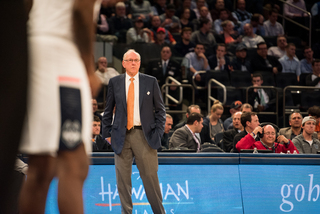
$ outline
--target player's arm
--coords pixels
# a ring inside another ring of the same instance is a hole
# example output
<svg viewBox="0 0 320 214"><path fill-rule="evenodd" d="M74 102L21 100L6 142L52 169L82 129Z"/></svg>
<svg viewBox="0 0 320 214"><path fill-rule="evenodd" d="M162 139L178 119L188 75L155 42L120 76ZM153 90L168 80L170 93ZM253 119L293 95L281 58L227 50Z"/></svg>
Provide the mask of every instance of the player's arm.
<svg viewBox="0 0 320 214"><path fill-rule="evenodd" d="M93 45L94 35L95 28L93 20L93 11L95 0L75 0L72 14L73 30L74 40L79 50L82 59L86 68L91 88L92 96L95 97L99 91L101 82L98 78L94 73Z"/></svg>

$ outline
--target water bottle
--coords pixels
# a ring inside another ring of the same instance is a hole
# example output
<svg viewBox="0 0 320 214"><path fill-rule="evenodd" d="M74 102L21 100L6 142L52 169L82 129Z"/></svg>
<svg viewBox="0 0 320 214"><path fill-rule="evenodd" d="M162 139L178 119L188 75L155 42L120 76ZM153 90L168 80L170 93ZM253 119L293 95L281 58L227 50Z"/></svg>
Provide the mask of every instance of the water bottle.
<svg viewBox="0 0 320 214"><path fill-rule="evenodd" d="M294 150L293 154L298 154L296 150Z"/></svg>
<svg viewBox="0 0 320 214"><path fill-rule="evenodd" d="M258 151L256 147L254 147L253 153L258 153Z"/></svg>
<svg viewBox="0 0 320 214"><path fill-rule="evenodd" d="M289 151L288 149L287 154L291 154L290 149Z"/></svg>

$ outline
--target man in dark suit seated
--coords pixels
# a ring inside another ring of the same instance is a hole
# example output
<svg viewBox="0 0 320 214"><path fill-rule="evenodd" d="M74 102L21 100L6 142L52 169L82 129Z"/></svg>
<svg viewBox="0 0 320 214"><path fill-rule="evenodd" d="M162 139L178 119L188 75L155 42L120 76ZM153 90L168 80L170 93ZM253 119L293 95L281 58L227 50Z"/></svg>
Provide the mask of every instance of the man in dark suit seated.
<svg viewBox="0 0 320 214"><path fill-rule="evenodd" d="M111 141L110 137L109 140L103 139L101 134L100 133L101 125L101 121L98 116L94 116L94 120L92 123L92 151L95 152L108 151L112 151L111 145L110 144L110 139Z"/></svg>
<svg viewBox="0 0 320 214"><path fill-rule="evenodd" d="M225 56L226 54L226 45L222 43L219 43L216 50L216 55L215 55L208 57L209 65L212 70L217 70L230 72L231 64L229 58Z"/></svg>
<svg viewBox="0 0 320 214"><path fill-rule="evenodd" d="M282 67L281 64L276 57L267 55L267 45L265 42L261 42L257 44L257 53L253 58L251 61L251 67L253 71L253 72L258 71L265 71L272 72L275 74L282 71Z"/></svg>
<svg viewBox="0 0 320 214"><path fill-rule="evenodd" d="M156 77L158 81L160 88L164 84L167 77L170 76L178 80L179 81L181 81L182 77L181 71L181 67L179 63L171 58L172 54L171 49L169 46L163 46L161 50L161 58L156 60L153 60L148 63L148 65L147 69L145 73L152 76ZM172 90L176 90L176 88L172 87L169 88Z"/></svg>
<svg viewBox="0 0 320 214"><path fill-rule="evenodd" d="M203 125L202 126L203 121L203 117L201 114L197 113L193 113L188 117L187 122L188 123L184 126L180 128L175 131L170 139L169 144L169 149L179 148L180 147L184 147L190 149L194 149L198 151L200 150L200 140L195 134L201 132Z"/></svg>
<svg viewBox="0 0 320 214"><path fill-rule="evenodd" d="M320 89L320 60L318 59L314 60L313 59L312 66L313 73L309 74L306 78L306 85L308 86L312 86L319 87Z"/></svg>
<svg viewBox="0 0 320 214"><path fill-rule="evenodd" d="M233 147L233 141L235 136L242 131L244 131L244 129L241 123L241 118L242 112L236 112L232 117L233 125L233 129L230 129L224 132L223 133L223 142L224 148L223 148L225 152L230 152Z"/></svg>
<svg viewBox="0 0 320 214"><path fill-rule="evenodd" d="M254 88L256 89L250 89L248 93L248 102L253 106L254 110L259 112L264 111L275 111L276 103L276 97L275 90L269 89L267 88L263 89ZM253 86L261 86L263 83L263 76L259 73L254 73L252 77L252 82Z"/></svg>
<svg viewBox="0 0 320 214"><path fill-rule="evenodd" d="M241 114L241 123L244 128L244 130L239 133L235 135L233 142L233 149L230 151L233 152L238 153L238 151L236 148L236 144L244 137L249 133L253 133L252 132L256 127L260 125L258 116L253 112L246 112ZM256 134L255 136L255 140L258 141L259 139L259 138Z"/></svg>

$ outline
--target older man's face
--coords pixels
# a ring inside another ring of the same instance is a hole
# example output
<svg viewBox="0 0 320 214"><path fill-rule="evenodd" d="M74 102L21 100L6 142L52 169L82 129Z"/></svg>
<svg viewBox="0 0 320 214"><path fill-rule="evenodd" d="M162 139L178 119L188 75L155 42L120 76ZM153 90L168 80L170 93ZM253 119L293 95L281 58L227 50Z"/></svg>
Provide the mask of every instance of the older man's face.
<svg viewBox="0 0 320 214"><path fill-rule="evenodd" d="M239 130L241 130L243 126L242 127L241 120L241 116L242 112L236 112L233 116L233 127Z"/></svg>
<svg viewBox="0 0 320 214"><path fill-rule="evenodd" d="M172 128L173 122L172 118L166 117L166 120L164 133L168 134Z"/></svg>
<svg viewBox="0 0 320 214"><path fill-rule="evenodd" d="M276 130L270 125L266 125L268 126L263 127L263 130L264 134L262 140L261 138L262 142L269 144L273 144L275 142L276 138Z"/></svg>
<svg viewBox="0 0 320 214"><path fill-rule="evenodd" d="M104 72L107 67L107 58L103 57L100 57L98 61L98 70L102 72Z"/></svg>
<svg viewBox="0 0 320 214"><path fill-rule="evenodd" d="M297 128L301 127L302 121L302 116L298 113L293 113L291 116L291 121L290 119L289 123L292 128Z"/></svg>

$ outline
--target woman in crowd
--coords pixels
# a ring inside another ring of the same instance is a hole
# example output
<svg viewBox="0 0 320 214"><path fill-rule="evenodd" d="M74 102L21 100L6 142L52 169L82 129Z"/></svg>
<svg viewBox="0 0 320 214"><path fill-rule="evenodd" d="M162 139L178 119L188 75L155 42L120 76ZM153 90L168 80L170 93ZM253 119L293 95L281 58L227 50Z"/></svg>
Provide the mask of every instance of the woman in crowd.
<svg viewBox="0 0 320 214"><path fill-rule="evenodd" d="M201 132L201 134L202 138L206 139L210 139L209 143L210 142L213 143L216 134L225 131L223 125L223 121L220 119L222 114L223 114L224 109L220 102L217 99L212 106L211 109L210 115L207 116L203 121L203 128Z"/></svg>
<svg viewBox="0 0 320 214"><path fill-rule="evenodd" d="M190 9L186 8L185 9L184 7L183 12L180 19L181 27L182 30L185 27L189 27L193 30L191 31L195 30L193 28L193 24L192 24L190 20L189 22L190 14Z"/></svg>

